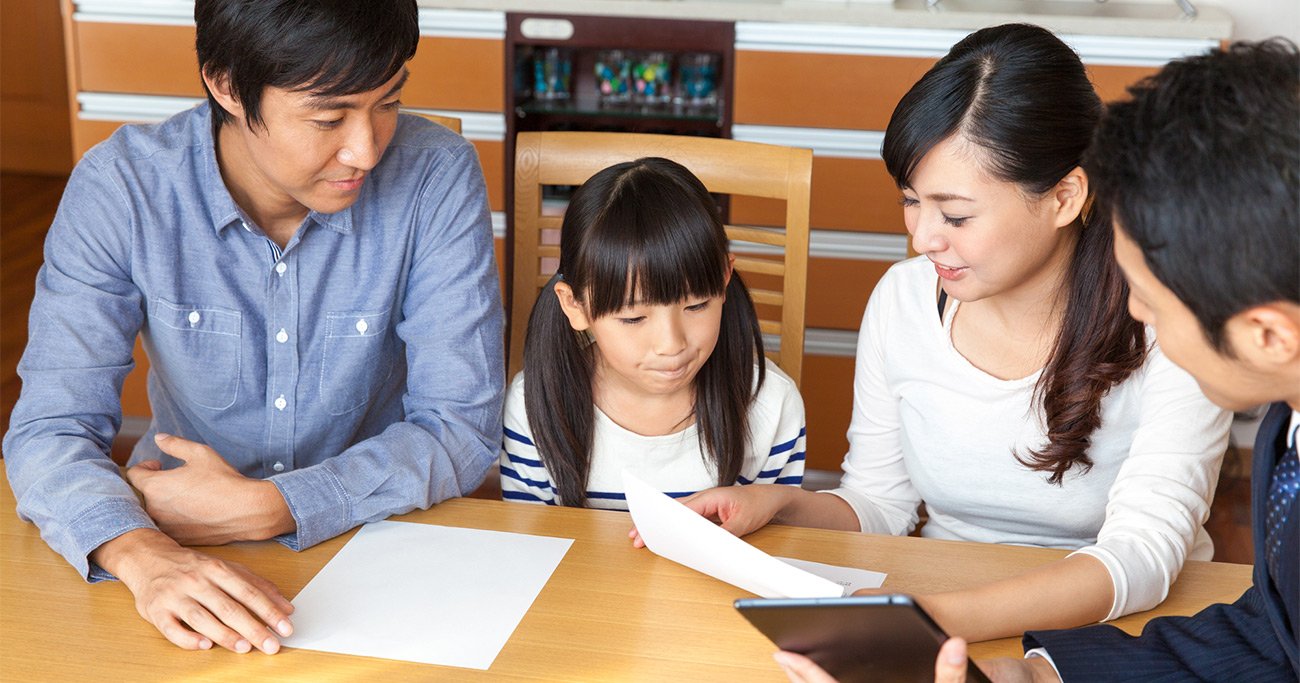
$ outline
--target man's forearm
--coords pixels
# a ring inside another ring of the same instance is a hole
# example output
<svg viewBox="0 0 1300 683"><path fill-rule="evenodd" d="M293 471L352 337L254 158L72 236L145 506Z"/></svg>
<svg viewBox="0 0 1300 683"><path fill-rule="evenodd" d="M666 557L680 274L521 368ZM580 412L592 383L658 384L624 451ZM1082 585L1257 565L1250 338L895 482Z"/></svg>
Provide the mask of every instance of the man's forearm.
<svg viewBox="0 0 1300 683"><path fill-rule="evenodd" d="M283 496L275 485L268 481L255 481L256 490L254 496L256 513L250 523L248 538L240 540L264 540L294 532L296 528L296 523Z"/></svg>
<svg viewBox="0 0 1300 683"><path fill-rule="evenodd" d="M165 452L184 461L184 466L163 471L159 461L144 461L127 470L127 479L141 493L146 511L164 534L182 545L214 545L247 540L264 540L295 531L296 524L286 500L274 482L242 476L210 447L170 435L158 435L155 440Z"/></svg>
<svg viewBox="0 0 1300 683"><path fill-rule="evenodd" d="M158 551L179 547L176 542L165 534L155 529L142 528L133 530L116 537L104 543L90 553L90 560L97 565L125 582L131 577L138 575L144 562Z"/></svg>

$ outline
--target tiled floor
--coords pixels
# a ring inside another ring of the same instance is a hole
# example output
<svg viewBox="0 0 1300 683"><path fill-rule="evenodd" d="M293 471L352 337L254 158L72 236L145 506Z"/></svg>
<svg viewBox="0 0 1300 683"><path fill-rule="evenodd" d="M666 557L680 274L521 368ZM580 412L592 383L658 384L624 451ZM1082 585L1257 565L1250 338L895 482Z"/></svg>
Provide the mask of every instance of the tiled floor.
<svg viewBox="0 0 1300 683"><path fill-rule="evenodd" d="M41 247L44 235L54 215L66 178L57 178L4 174L0 178L0 424L7 430L10 415L20 386L15 370L26 339L27 315L32 295L35 275L42 261ZM1250 531L1249 464L1231 453L1225 463L1216 498L1207 527L1216 545L1215 560L1250 563L1253 557ZM810 477L810 484L822 488L835 485L839 473L817 473ZM482 497L497 497L499 491L494 473L476 495ZM115 444L117 453L123 453L123 444Z"/></svg>

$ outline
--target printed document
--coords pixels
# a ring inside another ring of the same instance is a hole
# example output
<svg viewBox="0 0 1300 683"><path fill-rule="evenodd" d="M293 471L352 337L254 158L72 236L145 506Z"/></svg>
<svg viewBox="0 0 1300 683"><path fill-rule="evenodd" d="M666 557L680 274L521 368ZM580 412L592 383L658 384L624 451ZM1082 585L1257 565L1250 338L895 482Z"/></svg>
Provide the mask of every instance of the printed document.
<svg viewBox="0 0 1300 683"><path fill-rule="evenodd" d="M626 470L624 482L629 509L638 533L649 549L659 555L765 598L797 598L840 597L860 588L878 588L887 575L877 572L773 557L746 542L647 484Z"/></svg>

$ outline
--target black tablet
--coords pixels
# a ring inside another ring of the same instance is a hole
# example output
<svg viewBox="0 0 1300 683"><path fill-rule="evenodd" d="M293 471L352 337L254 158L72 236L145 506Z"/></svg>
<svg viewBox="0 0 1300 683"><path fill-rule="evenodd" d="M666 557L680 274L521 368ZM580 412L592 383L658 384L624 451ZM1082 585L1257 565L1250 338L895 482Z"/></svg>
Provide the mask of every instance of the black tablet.
<svg viewBox="0 0 1300 683"><path fill-rule="evenodd" d="M733 604L740 613L782 650L804 654L842 683L873 681L883 683L933 681L935 662L940 647L948 636L908 595L874 595L836 598L788 599L740 599ZM972 662L967 671L967 681L987 683L987 679Z"/></svg>

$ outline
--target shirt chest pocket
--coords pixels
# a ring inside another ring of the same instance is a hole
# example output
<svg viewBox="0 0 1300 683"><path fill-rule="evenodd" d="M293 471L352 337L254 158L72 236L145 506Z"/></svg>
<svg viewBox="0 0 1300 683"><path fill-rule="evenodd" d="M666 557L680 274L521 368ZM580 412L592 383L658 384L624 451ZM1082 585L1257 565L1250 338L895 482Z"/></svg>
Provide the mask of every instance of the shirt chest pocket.
<svg viewBox="0 0 1300 683"><path fill-rule="evenodd" d="M341 415L357 409L366 404L388 379L393 368L388 350L391 334L389 327L389 310L380 311L327 313L319 389L321 401L331 415Z"/></svg>
<svg viewBox="0 0 1300 683"><path fill-rule="evenodd" d="M150 308L152 342L158 358L153 358L154 370L165 384L175 388L180 399L201 407L217 410L229 408L237 400L241 361L241 315L239 311L209 306L178 304L161 299L154 299Z"/></svg>

